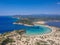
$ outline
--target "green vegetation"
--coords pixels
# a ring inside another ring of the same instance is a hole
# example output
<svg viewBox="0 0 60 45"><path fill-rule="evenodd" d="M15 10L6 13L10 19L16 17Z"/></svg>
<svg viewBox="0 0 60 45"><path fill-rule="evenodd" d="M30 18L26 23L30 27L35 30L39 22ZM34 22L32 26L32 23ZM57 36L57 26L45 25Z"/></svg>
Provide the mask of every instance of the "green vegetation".
<svg viewBox="0 0 60 45"><path fill-rule="evenodd" d="M11 32L6 32L1 35L5 36Z"/></svg>
<svg viewBox="0 0 60 45"><path fill-rule="evenodd" d="M35 45L46 45L50 45L46 43L48 42L44 41L38 41L40 42L36 42Z"/></svg>
<svg viewBox="0 0 60 45"><path fill-rule="evenodd" d="M20 36L20 41L21 39L23 34L27 32L24 30L16 30L16 31Z"/></svg>
<svg viewBox="0 0 60 45"><path fill-rule="evenodd" d="M23 29L21 30L16 30L16 32L20 35L21 35L25 33L27 32Z"/></svg>
<svg viewBox="0 0 60 45"><path fill-rule="evenodd" d="M17 21L16 22L16 23L20 23L24 24L33 25L32 21L27 18L28 19L21 19Z"/></svg>
<svg viewBox="0 0 60 45"><path fill-rule="evenodd" d="M36 45L40 45L40 43L38 42L36 42Z"/></svg>
<svg viewBox="0 0 60 45"><path fill-rule="evenodd" d="M55 42L52 40L46 40L49 41L51 45L53 45Z"/></svg>
<svg viewBox="0 0 60 45"><path fill-rule="evenodd" d="M3 40L1 44L2 45L6 45L6 44L14 42L14 40L9 38L8 38L4 40Z"/></svg>

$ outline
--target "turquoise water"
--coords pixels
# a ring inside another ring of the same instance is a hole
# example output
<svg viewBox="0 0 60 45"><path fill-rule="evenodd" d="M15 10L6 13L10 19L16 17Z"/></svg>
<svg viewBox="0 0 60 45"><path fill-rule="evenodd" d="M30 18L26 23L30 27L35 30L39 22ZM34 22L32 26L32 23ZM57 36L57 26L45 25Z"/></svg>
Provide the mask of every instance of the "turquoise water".
<svg viewBox="0 0 60 45"><path fill-rule="evenodd" d="M31 26L27 26L14 24L12 23L15 22L17 19L11 17L5 16L0 16L0 33L10 32L11 31L15 30L19 30L23 29L26 30L26 34L28 35L32 35L43 34L51 32L51 29L43 26L37 26L39 25Z"/></svg>
<svg viewBox="0 0 60 45"><path fill-rule="evenodd" d="M31 35L40 35L44 34L49 33L52 31L51 29L43 26L39 26L36 28L37 27L33 28L28 28L26 34Z"/></svg>

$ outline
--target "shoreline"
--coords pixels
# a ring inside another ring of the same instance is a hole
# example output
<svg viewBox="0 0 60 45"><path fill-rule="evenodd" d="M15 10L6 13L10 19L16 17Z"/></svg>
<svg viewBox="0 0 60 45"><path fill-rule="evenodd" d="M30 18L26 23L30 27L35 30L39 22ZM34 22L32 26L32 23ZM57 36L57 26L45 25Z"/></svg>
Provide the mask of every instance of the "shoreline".
<svg viewBox="0 0 60 45"><path fill-rule="evenodd" d="M37 21L37 22L33 22L34 25L39 24L40 26L43 26L51 29L51 32L45 33L44 34L41 34L41 35L48 35L54 33L56 30L57 27L54 27L54 26L50 26L44 23L46 23L46 21ZM28 25L28 24L22 24L22 23L13 23L13 24L25 25L25 26L33 26L33 25ZM39 34L40 35L40 34ZM37 36L37 35L36 35Z"/></svg>
<svg viewBox="0 0 60 45"><path fill-rule="evenodd" d="M38 25L43 26L51 29L52 31L48 33L40 34L43 35L50 34L55 32L57 30L55 29L59 27L50 26L46 24L45 25L46 21L36 21L38 22L33 22L34 25L23 24L21 23L14 23L16 22L12 23L15 24L27 26L33 26L37 24L40 24Z"/></svg>
<svg viewBox="0 0 60 45"><path fill-rule="evenodd" d="M14 22L13 24L23 25L28 26L34 26L36 24L46 25L44 24L47 22L43 21L36 21L38 22L33 22L34 25L22 24L24 23L18 23Z"/></svg>
<svg viewBox="0 0 60 45"><path fill-rule="evenodd" d="M43 25L52 29L52 32L40 35L33 35L27 36L26 34L27 37L31 39L35 42L36 40L39 41L39 40L46 41L50 40L55 42L55 44L60 44L60 36L59 38L60 32L58 31L60 28L58 28L53 26Z"/></svg>
<svg viewBox="0 0 60 45"><path fill-rule="evenodd" d="M44 26L48 27L52 29L52 32L40 35L33 35L29 36L32 37L38 40L42 40L45 41L50 40L54 41L58 44L60 44L60 36L59 38L60 32L58 31L60 28L55 27L46 25Z"/></svg>
<svg viewBox="0 0 60 45"><path fill-rule="evenodd" d="M15 24L27 26L33 26L35 25L31 25L20 23L14 23L16 22L12 23Z"/></svg>
<svg viewBox="0 0 60 45"><path fill-rule="evenodd" d="M18 43L18 45L24 45L27 44L27 42L30 42L28 44L31 44L32 45L33 44L34 45L36 42L39 42L40 43L39 41L42 41L42 42L47 42L47 44L52 44L52 43L50 43L50 42L54 42L54 45L57 44L58 45L59 44L60 45L60 37L59 36L60 35L60 32L57 30L60 29L60 28L54 27L55 26L41 25L41 26L44 26L47 27L53 30L50 33L42 34L42 35L26 35L25 33L24 35L23 34L21 40L19 40L20 39L20 35L15 32L14 30L13 32L10 33L7 36L9 36L9 38L11 38L14 39L16 41L11 44L15 43L16 44ZM26 41L28 41L26 42ZM51 41L49 42L49 41ZM39 24L40 25L40 24ZM5 36L6 37L6 36ZM25 43L24 43L25 42Z"/></svg>
<svg viewBox="0 0 60 45"><path fill-rule="evenodd" d="M42 34L32 35L26 35L29 36L40 36L49 35L55 32L56 32L56 27L45 25L41 25L39 26L43 26L51 29L51 32L46 33Z"/></svg>
<svg viewBox="0 0 60 45"><path fill-rule="evenodd" d="M38 22L33 22L33 24L41 24L41 25L46 23L46 21L36 21Z"/></svg>

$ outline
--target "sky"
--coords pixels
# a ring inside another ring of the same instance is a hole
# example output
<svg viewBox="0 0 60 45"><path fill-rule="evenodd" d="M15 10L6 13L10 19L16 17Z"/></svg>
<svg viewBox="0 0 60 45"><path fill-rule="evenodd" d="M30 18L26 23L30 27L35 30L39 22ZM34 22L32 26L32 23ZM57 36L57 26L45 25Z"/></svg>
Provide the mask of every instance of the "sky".
<svg viewBox="0 0 60 45"><path fill-rule="evenodd" d="M37 14L60 14L60 0L0 0L0 15L24 15Z"/></svg>

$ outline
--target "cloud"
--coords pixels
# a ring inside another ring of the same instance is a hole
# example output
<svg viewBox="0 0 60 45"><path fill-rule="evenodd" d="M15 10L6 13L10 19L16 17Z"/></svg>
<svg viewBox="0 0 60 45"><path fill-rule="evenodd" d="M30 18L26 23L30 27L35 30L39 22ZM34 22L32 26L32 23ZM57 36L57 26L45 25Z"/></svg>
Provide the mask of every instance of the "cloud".
<svg viewBox="0 0 60 45"><path fill-rule="evenodd" d="M59 4L60 4L60 2L56 3Z"/></svg>

